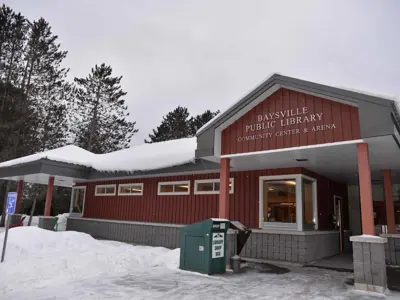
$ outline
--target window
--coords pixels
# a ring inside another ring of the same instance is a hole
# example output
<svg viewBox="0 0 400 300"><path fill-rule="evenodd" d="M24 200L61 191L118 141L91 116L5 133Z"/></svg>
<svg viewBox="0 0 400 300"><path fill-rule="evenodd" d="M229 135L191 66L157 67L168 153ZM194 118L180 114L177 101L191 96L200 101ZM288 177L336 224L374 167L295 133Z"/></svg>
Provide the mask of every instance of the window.
<svg viewBox="0 0 400 300"><path fill-rule="evenodd" d="M312 225L313 223L314 216L313 215L313 183L312 181L303 179L303 188L302 186L303 192L303 224L307 224Z"/></svg>
<svg viewBox="0 0 400 300"><path fill-rule="evenodd" d="M120 184L119 187L118 191L118 195L123 196L129 196L127 195L133 196L137 195L138 196L143 195L143 183L130 183L128 184Z"/></svg>
<svg viewBox="0 0 400 300"><path fill-rule="evenodd" d="M95 188L95 196L112 196L116 195L116 185L114 184L110 185L96 185Z"/></svg>
<svg viewBox="0 0 400 300"><path fill-rule="evenodd" d="M288 179L284 181L264 181L264 222L275 222L292 223L296 223L296 180L292 179Z"/></svg>
<svg viewBox="0 0 400 300"><path fill-rule="evenodd" d="M278 227L296 229L300 231L310 229L318 229L317 196L317 181L313 178L300 174L292 174L294 175L260 176L260 227L279 228Z"/></svg>
<svg viewBox="0 0 400 300"><path fill-rule="evenodd" d="M83 215L84 205L85 199L85 195L86 187L82 186L72 187L72 195L71 210L71 214L76 215Z"/></svg>
<svg viewBox="0 0 400 300"><path fill-rule="evenodd" d="M159 182L158 185L158 195L189 195L190 193L190 181L179 181L177 182Z"/></svg>
<svg viewBox="0 0 400 300"><path fill-rule="evenodd" d="M195 188L194 193L197 194L219 194L220 188L220 179L207 179L205 180L196 180L195 183ZM232 194L234 190L234 179L230 178L229 186L230 188L229 193Z"/></svg>

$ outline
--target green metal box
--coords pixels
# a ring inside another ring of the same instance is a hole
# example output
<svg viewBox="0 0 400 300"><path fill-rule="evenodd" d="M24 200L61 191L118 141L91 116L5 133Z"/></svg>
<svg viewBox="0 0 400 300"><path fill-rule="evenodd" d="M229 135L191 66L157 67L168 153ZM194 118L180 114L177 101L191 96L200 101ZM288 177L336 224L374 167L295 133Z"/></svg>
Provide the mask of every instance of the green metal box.
<svg viewBox="0 0 400 300"><path fill-rule="evenodd" d="M226 237L230 222L226 219L209 219L183 227L180 232L180 269L198 272L210 275L220 273L225 273L226 269Z"/></svg>

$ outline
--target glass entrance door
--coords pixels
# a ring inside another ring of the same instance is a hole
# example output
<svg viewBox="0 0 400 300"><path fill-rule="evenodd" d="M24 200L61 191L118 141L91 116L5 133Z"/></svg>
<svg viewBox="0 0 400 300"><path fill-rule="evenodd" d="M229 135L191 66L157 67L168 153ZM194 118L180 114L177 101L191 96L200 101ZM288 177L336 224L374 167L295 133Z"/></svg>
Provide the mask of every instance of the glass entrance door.
<svg viewBox="0 0 400 300"><path fill-rule="evenodd" d="M71 200L71 204L70 215L76 217L82 217L83 215L84 206L85 196L86 187L73 187L72 190Z"/></svg>

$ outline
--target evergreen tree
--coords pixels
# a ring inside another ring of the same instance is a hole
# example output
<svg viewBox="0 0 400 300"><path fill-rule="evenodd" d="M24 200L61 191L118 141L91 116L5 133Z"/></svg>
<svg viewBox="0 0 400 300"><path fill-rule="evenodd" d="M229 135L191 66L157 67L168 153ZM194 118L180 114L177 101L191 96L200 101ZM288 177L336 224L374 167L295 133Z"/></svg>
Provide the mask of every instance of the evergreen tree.
<svg viewBox="0 0 400 300"><path fill-rule="evenodd" d="M153 134L149 134L150 140L145 140L145 143L151 143L188 137L191 135L191 130L189 122L189 114L188 109L184 107L178 106L176 109L170 112L165 116L164 116L160 126L157 127L157 129L153 129Z"/></svg>
<svg viewBox="0 0 400 300"><path fill-rule="evenodd" d="M61 64L66 55L65 51L60 51L60 46L57 40L57 36L53 35L49 23L42 19L31 23L20 14L15 13L10 7L2 5L0 9L0 161L7 160L31 154L35 152L64 145L67 132L67 105L72 99L72 92L71 85L66 82L67 70L62 68ZM10 183L0 182L3 186L0 198L4 198L4 191L10 187ZM28 187L24 190L28 193L32 190Z"/></svg>
<svg viewBox="0 0 400 300"><path fill-rule="evenodd" d="M23 85L26 89L27 98L36 109L37 121L36 127L37 127L38 150L42 151L59 147L65 145L68 132L67 123L67 119L68 109L73 101L72 88L71 84L67 83L66 79L69 69L62 68L61 65L67 54L67 51L60 51L61 45L57 42L58 37L52 33L49 23L42 18L32 23L30 37L28 43L26 61L26 66Z"/></svg>
<svg viewBox="0 0 400 300"><path fill-rule="evenodd" d="M196 132L204 125L207 123L219 113L219 109L215 112L211 112L210 110L206 110L205 112L196 116L191 118L189 122L190 123L191 135L191 136L195 136Z"/></svg>
<svg viewBox="0 0 400 300"><path fill-rule="evenodd" d="M21 88L22 80L22 74L24 67L24 59L25 47L27 39L28 25L27 20L20 14L16 14L11 8L7 7L3 4L0 10L0 160L5 160L14 158L21 155L30 154L31 144L32 139L28 137L33 137L34 131L34 126L32 126L34 107L27 102L23 89ZM26 140L25 147L18 148L21 139L21 135L26 136Z"/></svg>
<svg viewBox="0 0 400 300"><path fill-rule="evenodd" d="M77 95L77 102L79 114L76 126L72 129L75 135L75 144L82 148L95 153L105 153L129 147L131 137L138 131L135 127L135 122L130 122L125 119L129 114L123 98L127 93L123 91L120 85L122 77L112 77L112 68L104 63L91 69L91 73L85 78L75 78L75 82L78 86Z"/></svg>
<svg viewBox="0 0 400 300"><path fill-rule="evenodd" d="M195 136L197 130L219 113L219 111L213 112L209 110L205 111L205 112L194 117L190 117L188 109L184 107L178 106L176 109L168 113L163 119L160 125L157 129L153 129L153 134L149 134L149 140L145 140L145 143L152 143Z"/></svg>

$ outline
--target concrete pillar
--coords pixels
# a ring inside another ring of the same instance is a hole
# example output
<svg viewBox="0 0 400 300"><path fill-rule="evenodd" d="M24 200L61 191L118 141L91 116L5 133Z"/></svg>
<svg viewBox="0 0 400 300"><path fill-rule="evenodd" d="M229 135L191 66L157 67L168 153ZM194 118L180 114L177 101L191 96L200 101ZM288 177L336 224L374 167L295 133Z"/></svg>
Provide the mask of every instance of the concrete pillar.
<svg viewBox="0 0 400 300"><path fill-rule="evenodd" d="M221 158L220 163L220 185L219 206L219 218L222 218L229 219L229 192L230 186L229 188L230 170L230 160L227 158Z"/></svg>
<svg viewBox="0 0 400 300"><path fill-rule="evenodd" d="M353 236L349 238L353 244L354 283L355 289L365 291L381 293L385 293L387 286L387 279L385 255L385 243L387 243L387 239L375 236Z"/></svg>
<svg viewBox="0 0 400 300"><path fill-rule="evenodd" d="M17 195L16 204L15 213L18 214L20 213L21 202L23 194L23 189L24 181L22 180L18 180L17 185Z"/></svg>
<svg viewBox="0 0 400 300"><path fill-rule="evenodd" d="M54 177L52 176L50 176L48 181L48 185L46 197L45 208L44 212L44 216L50 216L51 212L51 208L52 198L54 183Z"/></svg>
<svg viewBox="0 0 400 300"><path fill-rule="evenodd" d="M395 220L394 207L393 199L392 194L392 187L391 174L390 170L383 170L384 179L384 183L385 205L386 209L387 225L387 229L389 234L393 234L397 233L396 230Z"/></svg>
<svg viewBox="0 0 400 300"><path fill-rule="evenodd" d="M362 226L362 230L363 234L368 235L375 235L374 221L373 214L373 206L371 178L371 174L369 160L368 143L357 143L358 163L359 178L360 196L361 210Z"/></svg>

